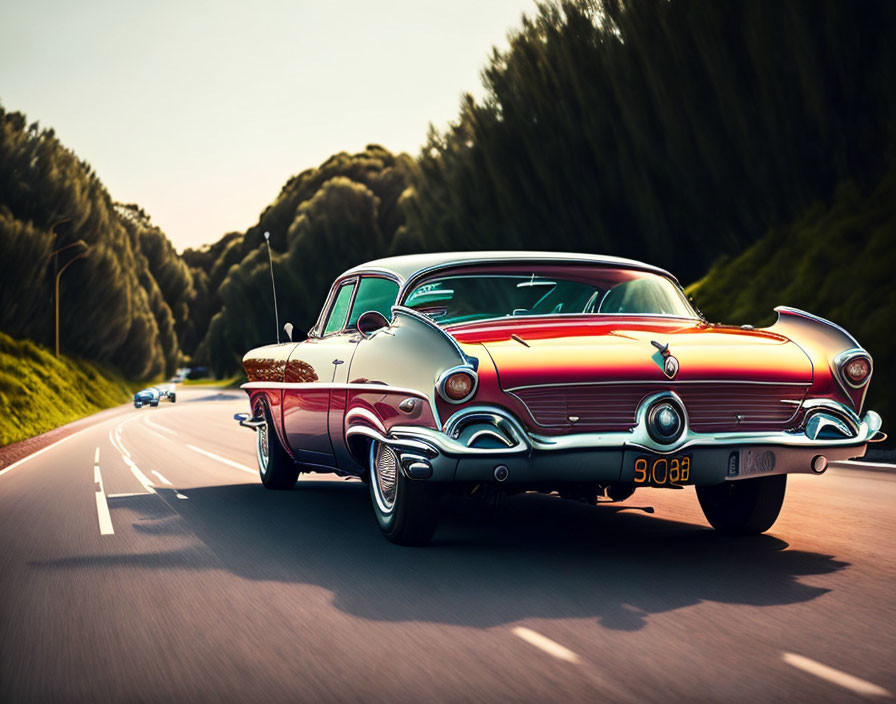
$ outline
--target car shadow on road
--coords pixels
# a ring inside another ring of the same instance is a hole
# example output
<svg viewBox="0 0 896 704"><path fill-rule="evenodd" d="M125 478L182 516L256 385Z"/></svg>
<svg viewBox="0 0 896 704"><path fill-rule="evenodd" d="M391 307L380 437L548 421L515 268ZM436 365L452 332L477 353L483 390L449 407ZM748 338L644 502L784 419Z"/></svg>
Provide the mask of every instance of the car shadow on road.
<svg viewBox="0 0 896 704"><path fill-rule="evenodd" d="M244 579L317 585L331 591L335 607L368 620L438 622L485 628L530 618L596 618L606 629L639 630L653 615L709 601L762 607L806 602L829 591L799 582L801 576L829 574L849 566L829 555L788 549L787 543L770 535L728 540L707 528L608 506L594 507L540 495L510 497L496 513L466 500L449 500L443 523L429 548L404 548L387 543L380 535L370 509L367 487L355 482L308 481L287 492L268 492L256 483L189 489L189 501L169 502L184 530L176 530L167 517L165 529L154 531L146 521L134 521L136 530L161 541L170 531L195 535L199 545L173 551L160 542L158 553L93 555L39 563L41 568L101 567L155 569L225 569Z"/></svg>

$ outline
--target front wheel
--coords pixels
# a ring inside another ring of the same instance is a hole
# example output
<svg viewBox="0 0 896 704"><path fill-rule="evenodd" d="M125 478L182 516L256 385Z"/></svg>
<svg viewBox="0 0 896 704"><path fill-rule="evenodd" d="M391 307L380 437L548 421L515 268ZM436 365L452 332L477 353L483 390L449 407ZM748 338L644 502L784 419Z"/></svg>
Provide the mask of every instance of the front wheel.
<svg viewBox="0 0 896 704"><path fill-rule="evenodd" d="M438 524L441 495L440 488L436 485L408 479L400 469L398 456L394 450L385 444L373 442L370 451L370 470L369 485L374 513L383 535L393 543L409 546L423 546L429 542Z"/></svg>
<svg viewBox="0 0 896 704"><path fill-rule="evenodd" d="M282 446L275 430L269 409L265 403L259 402L255 410L256 418L261 412L265 422L257 428L257 457L260 477L265 488L272 490L286 490L294 487L299 475L299 468Z"/></svg>
<svg viewBox="0 0 896 704"><path fill-rule="evenodd" d="M729 481L719 485L696 487L698 500L706 518L716 530L723 534L744 536L760 534L771 528L778 516L783 503L786 487L786 474L782 474L743 480Z"/></svg>

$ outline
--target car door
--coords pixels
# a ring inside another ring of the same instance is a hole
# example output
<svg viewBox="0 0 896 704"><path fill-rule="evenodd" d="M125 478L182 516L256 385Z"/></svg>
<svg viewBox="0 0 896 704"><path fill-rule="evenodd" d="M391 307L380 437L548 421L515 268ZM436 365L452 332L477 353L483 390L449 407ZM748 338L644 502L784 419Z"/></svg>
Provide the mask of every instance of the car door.
<svg viewBox="0 0 896 704"><path fill-rule="evenodd" d="M328 419L331 393L338 369L347 367L353 344L345 328L358 280L353 277L334 283L318 325L304 342L296 346L287 363L284 380L289 385L284 389L283 404L283 425L287 441L295 457L301 462L333 467L336 462L328 431Z"/></svg>
<svg viewBox="0 0 896 704"><path fill-rule="evenodd" d="M350 374L351 360L362 337L357 329L357 322L361 315L370 311L376 311L391 319L391 308L397 300L399 286L397 281L380 275L362 275L354 294L349 313L342 332L333 336L334 350L340 363L334 365L334 384L331 392L328 423L331 444L338 466L348 469L354 465L345 443L344 428L344 418L347 405L348 395L355 377ZM364 379L357 382L364 383Z"/></svg>

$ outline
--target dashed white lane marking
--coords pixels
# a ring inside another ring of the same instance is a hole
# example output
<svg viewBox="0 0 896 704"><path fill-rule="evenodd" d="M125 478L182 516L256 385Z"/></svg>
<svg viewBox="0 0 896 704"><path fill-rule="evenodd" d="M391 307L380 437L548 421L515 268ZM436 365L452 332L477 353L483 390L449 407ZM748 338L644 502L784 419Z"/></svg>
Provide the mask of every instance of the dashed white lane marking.
<svg viewBox="0 0 896 704"><path fill-rule="evenodd" d="M156 429L176 436L177 432L173 430L151 420L148 416L144 416L144 422Z"/></svg>
<svg viewBox="0 0 896 704"><path fill-rule="evenodd" d="M101 535L110 535L115 533L112 524L99 465L95 463L94 468L94 479L96 486L96 502L99 530ZM94 456L98 457L98 453Z"/></svg>
<svg viewBox="0 0 896 704"><path fill-rule="evenodd" d="M208 451L192 445L188 444L187 447L196 452L204 455L219 462L248 473L254 476L258 476L258 471L249 467L220 456Z"/></svg>
<svg viewBox="0 0 896 704"><path fill-rule="evenodd" d="M518 637L537 648L556 658L572 663L577 663L581 661L577 654L558 643L535 631L525 627L514 627L512 632Z"/></svg>
<svg viewBox="0 0 896 704"><path fill-rule="evenodd" d="M156 470L152 470L152 474L153 474L165 484L171 486L173 482L171 482L157 471Z"/></svg>
<svg viewBox="0 0 896 704"><path fill-rule="evenodd" d="M173 486L171 482L160 473L156 470L152 470L152 474L153 474L160 480L165 484L169 486ZM188 496L184 495L175 489L174 492L176 498L182 500L187 500Z"/></svg>
<svg viewBox="0 0 896 704"><path fill-rule="evenodd" d="M127 498L129 497L144 496L153 495L149 492L128 492L124 493L108 494L107 499Z"/></svg>
<svg viewBox="0 0 896 704"><path fill-rule="evenodd" d="M782 656L784 661L794 667L862 695L879 696L890 696L888 690L872 683L800 655L784 652Z"/></svg>
<svg viewBox="0 0 896 704"><path fill-rule="evenodd" d="M128 462L131 472L144 487L148 491L154 493L155 491L153 482L140 470L136 464L132 462Z"/></svg>
<svg viewBox="0 0 896 704"><path fill-rule="evenodd" d="M100 449L98 446L95 451L95 464L99 464Z"/></svg>

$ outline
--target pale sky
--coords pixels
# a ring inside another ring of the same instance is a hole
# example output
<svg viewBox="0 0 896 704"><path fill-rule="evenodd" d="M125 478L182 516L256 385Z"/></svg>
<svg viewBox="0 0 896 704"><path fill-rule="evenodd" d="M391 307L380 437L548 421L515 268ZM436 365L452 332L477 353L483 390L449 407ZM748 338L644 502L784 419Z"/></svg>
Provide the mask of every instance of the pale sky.
<svg viewBox="0 0 896 704"><path fill-rule="evenodd" d="M519 27L522 13L534 13L534 0L378 0L331 2L268 0L242 3L204 2L3 0L0 10L0 100L6 110L25 112L29 120L54 128L62 143L91 164L116 201L140 203L179 249L213 242L226 232L249 228L291 175L318 164L336 151L360 151L367 143L379 143L392 150L418 154L430 122L441 128L456 117L462 92L483 95L479 74L494 45L505 47L507 29Z"/></svg>

